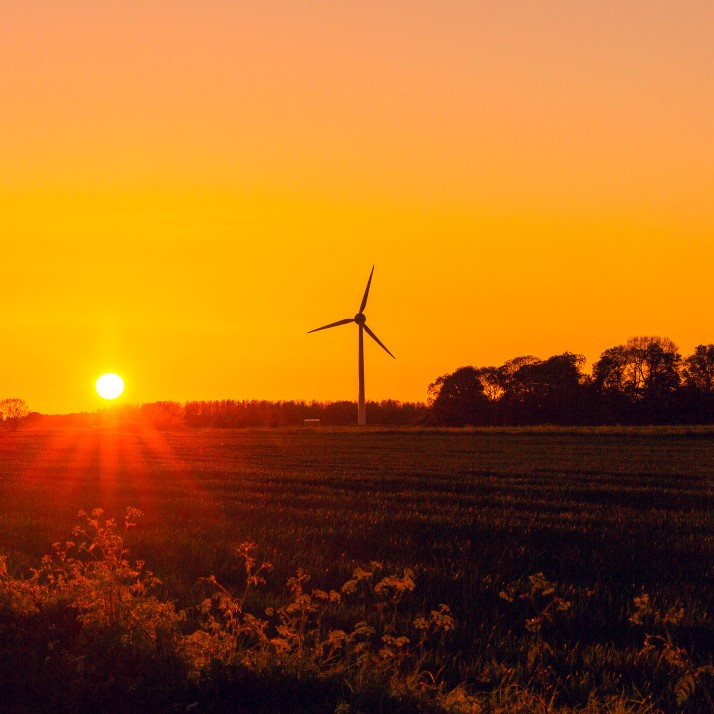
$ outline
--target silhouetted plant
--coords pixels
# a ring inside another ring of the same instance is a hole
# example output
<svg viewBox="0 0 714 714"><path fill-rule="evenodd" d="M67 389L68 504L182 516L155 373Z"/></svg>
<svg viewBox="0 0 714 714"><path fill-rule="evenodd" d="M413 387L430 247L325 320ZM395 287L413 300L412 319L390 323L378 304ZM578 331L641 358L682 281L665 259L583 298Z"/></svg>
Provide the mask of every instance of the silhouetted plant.
<svg viewBox="0 0 714 714"><path fill-rule="evenodd" d="M616 694L592 690L583 709L558 703L565 684L561 677L564 648L556 643L559 630L567 624L574 608L570 593L538 573L509 583L500 594L524 624L518 664L492 659L481 674L483 688L445 676L445 667L459 656L448 648L457 625L446 603L414 616L407 609L416 587L414 572L409 567L390 574L378 561L355 569L339 591L308 587L311 578L301 568L288 580L285 600L257 615L247 605L258 600L253 590L264 587L272 564L257 559L253 542L242 542L233 552L242 565L242 584L233 591L211 576L202 580L209 594L195 607L177 612L172 602L159 596L161 582L139 561L130 561L124 538L126 530L135 526L142 513L128 508L122 528L99 508L88 513L81 511L71 539L57 542L27 578L11 574L6 557L0 557L0 621L4 636L15 631L23 647L31 632L37 665L30 673L53 672L53 692L45 692L48 712L57 700L78 711L91 702L105 701L107 686L134 698L133 710L160 710L215 710L221 700L230 711L232 698L220 699L221 690L244 687L274 698L275 710L285 710L298 688L313 692L308 709L321 712L379 710L435 712L655 712L651 699L634 692ZM690 707L699 695L714 712L708 686L714 666L698 662L674 637L686 614L681 606L660 611L645 594L637 598L630 622L646 632L637 663L646 668L654 659L670 673L673 700L677 707ZM4 692L4 703L14 702L13 711L37 710L34 704L23 709L18 693ZM14 652L4 639L1 650L6 658ZM285 682L285 693L276 690L276 682Z"/></svg>
<svg viewBox="0 0 714 714"><path fill-rule="evenodd" d="M672 677L672 690L678 707L684 706L699 690L706 701L710 711L714 713L714 701L704 680L714 678L714 666L707 664L695 664L691 654L676 642L674 631L682 622L685 616L684 608L675 606L663 611L656 607L648 594L634 597L634 609L628 621L645 629L644 643L641 652L644 657L653 654L670 669Z"/></svg>
<svg viewBox="0 0 714 714"><path fill-rule="evenodd" d="M25 400L20 398L13 397L0 400L0 422L5 422L12 430L16 430L20 424L29 414L29 409Z"/></svg>

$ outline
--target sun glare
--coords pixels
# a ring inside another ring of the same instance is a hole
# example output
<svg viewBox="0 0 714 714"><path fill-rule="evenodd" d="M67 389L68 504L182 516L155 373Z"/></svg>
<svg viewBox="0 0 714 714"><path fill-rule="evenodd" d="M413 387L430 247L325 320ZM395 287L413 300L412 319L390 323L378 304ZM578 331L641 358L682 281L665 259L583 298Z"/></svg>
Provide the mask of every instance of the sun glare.
<svg viewBox="0 0 714 714"><path fill-rule="evenodd" d="M112 373L106 373L99 377L96 382L96 391L101 397L107 400L112 400L117 398L124 392L124 383L122 379L119 375Z"/></svg>

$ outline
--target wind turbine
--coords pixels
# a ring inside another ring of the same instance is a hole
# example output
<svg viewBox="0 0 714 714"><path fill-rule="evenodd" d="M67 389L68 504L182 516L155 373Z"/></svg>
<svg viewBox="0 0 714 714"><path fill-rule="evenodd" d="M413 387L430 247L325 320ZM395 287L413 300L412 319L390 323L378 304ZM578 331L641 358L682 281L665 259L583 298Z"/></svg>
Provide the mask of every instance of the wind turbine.
<svg viewBox="0 0 714 714"><path fill-rule="evenodd" d="M308 332L308 334L338 326L355 322L359 327L358 368L358 379L359 383L358 402L358 425L362 426L366 424L365 390L364 369L364 344L363 333L366 332L371 337L391 356L396 359L384 344L379 339L376 335L366 324L366 317L363 312L367 303L372 277L374 270L373 265L358 313L352 318L347 318L315 329Z"/></svg>

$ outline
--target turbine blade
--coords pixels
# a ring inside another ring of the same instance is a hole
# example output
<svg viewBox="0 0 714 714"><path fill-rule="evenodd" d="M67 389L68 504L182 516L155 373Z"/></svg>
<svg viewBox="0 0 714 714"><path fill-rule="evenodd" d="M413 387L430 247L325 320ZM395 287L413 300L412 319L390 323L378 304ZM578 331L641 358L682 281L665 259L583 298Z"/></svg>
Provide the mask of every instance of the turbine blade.
<svg viewBox="0 0 714 714"><path fill-rule="evenodd" d="M371 329L365 324L364 329L383 349L391 356L396 359L392 353L388 349L379 339Z"/></svg>
<svg viewBox="0 0 714 714"><path fill-rule="evenodd" d="M363 312L366 306L369 292L373 273L374 271L374 265L371 271L365 291L362 301L360 306L359 313Z"/></svg>
<svg viewBox="0 0 714 714"><path fill-rule="evenodd" d="M354 318L347 318L315 329L308 331L308 334L318 331L354 322Z"/></svg>

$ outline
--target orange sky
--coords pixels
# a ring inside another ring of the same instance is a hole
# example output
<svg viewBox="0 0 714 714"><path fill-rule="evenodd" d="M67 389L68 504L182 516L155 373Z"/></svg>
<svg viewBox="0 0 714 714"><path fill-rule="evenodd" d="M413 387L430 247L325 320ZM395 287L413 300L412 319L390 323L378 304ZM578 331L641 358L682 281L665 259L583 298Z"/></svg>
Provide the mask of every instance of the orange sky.
<svg viewBox="0 0 714 714"><path fill-rule="evenodd" d="M498 364L521 353L545 357L568 349L585 354L591 364L604 349L639 334L667 335L687 354L700 342L713 342L711 284L714 249L714 5L710 0L659 2L415 0L323 2L140 0L60 0L49 2L0 0L0 259L3 305L0 315L0 396L23 396L34 411L65 412L101 407L92 385L101 371L118 371L127 382L126 401L244 398L356 399L357 328L349 326L307 336L307 330L356 313L371 265L376 264L367 322L397 357L396 363L370 341L366 351L368 399L424 400L429 381L464 364Z"/></svg>

